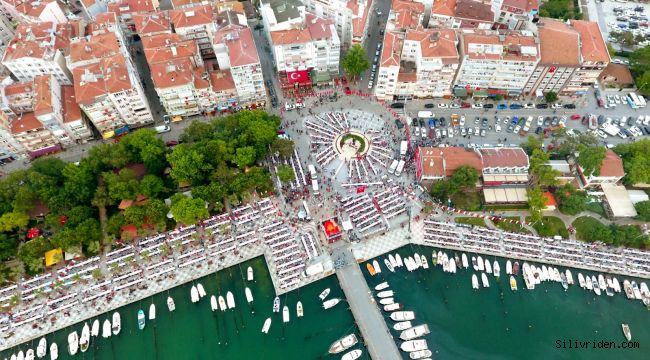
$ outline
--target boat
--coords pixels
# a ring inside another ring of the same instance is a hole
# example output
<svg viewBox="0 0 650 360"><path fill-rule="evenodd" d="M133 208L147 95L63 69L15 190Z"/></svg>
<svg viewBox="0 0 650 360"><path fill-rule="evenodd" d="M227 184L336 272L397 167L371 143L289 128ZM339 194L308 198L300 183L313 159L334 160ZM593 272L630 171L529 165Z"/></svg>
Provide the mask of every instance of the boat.
<svg viewBox="0 0 650 360"><path fill-rule="evenodd" d="M155 304L152 303L150 306L149 311L149 320L154 320L156 317L156 309Z"/></svg>
<svg viewBox="0 0 650 360"><path fill-rule="evenodd" d="M202 298L206 296L206 293L204 288L202 284L200 283L198 283L197 286L199 297L200 298Z"/></svg>
<svg viewBox="0 0 650 360"><path fill-rule="evenodd" d="M506 274L508 275L512 275L512 264L510 260L507 260L506 265Z"/></svg>
<svg viewBox="0 0 650 360"><path fill-rule="evenodd" d="M475 271L479 271L478 267L478 263L476 257L472 257L472 264L473 268Z"/></svg>
<svg viewBox="0 0 650 360"><path fill-rule="evenodd" d="M58 358L58 346L57 344L53 342L50 346L50 359L53 360L57 360Z"/></svg>
<svg viewBox="0 0 650 360"><path fill-rule="evenodd" d="M356 349L344 354L341 358L341 360L355 360L361 357L362 353L362 350L358 349Z"/></svg>
<svg viewBox="0 0 650 360"><path fill-rule="evenodd" d="M172 297L169 296L167 299L167 303L168 309L171 313L172 312L175 310L175 303Z"/></svg>
<svg viewBox="0 0 650 360"><path fill-rule="evenodd" d="M457 269L456 263L454 258L451 258L449 261L448 269L450 273L456 273Z"/></svg>
<svg viewBox="0 0 650 360"><path fill-rule="evenodd" d="M386 312L390 312L399 310L403 307L398 303L392 303L394 304L385 305L382 309Z"/></svg>
<svg viewBox="0 0 650 360"><path fill-rule="evenodd" d="M417 253L415 253L413 257L413 261L414 260L417 267L418 268L422 267L422 264L420 255Z"/></svg>
<svg viewBox="0 0 650 360"><path fill-rule="evenodd" d="M548 269L545 265L542 265L541 270L542 277L542 281L547 281L550 279L550 275Z"/></svg>
<svg viewBox="0 0 650 360"><path fill-rule="evenodd" d="M389 286L388 282L383 282L377 285L376 285L374 289L378 291L384 290L385 289L389 287ZM321 300L323 300L322 298Z"/></svg>
<svg viewBox="0 0 650 360"><path fill-rule="evenodd" d="M218 302L220 310L223 311L227 310L227 307L226 302L223 296L219 296L218 298Z"/></svg>
<svg viewBox="0 0 650 360"><path fill-rule="evenodd" d="M400 254L396 254L395 258L397 266L399 267L403 267L404 265L401 257Z"/></svg>
<svg viewBox="0 0 650 360"><path fill-rule="evenodd" d="M454 253L454 257L457 268L461 268L462 264L461 263L461 258L457 255L459 254Z"/></svg>
<svg viewBox="0 0 650 360"><path fill-rule="evenodd" d="M368 271L371 276L373 276L377 273L376 272L372 264L371 263L367 263L366 266Z"/></svg>
<svg viewBox="0 0 650 360"><path fill-rule="evenodd" d="M593 283L591 282L591 278L588 276L586 276L585 281L585 288L589 290L593 290Z"/></svg>
<svg viewBox="0 0 650 360"><path fill-rule="evenodd" d="M624 283L624 290L628 299L634 299L634 294L630 283L629 280L625 279L623 285Z"/></svg>
<svg viewBox="0 0 650 360"><path fill-rule="evenodd" d="M329 354L335 354L340 353L352 347L358 343L358 340L355 334L350 334L332 343L329 349Z"/></svg>
<svg viewBox="0 0 650 360"><path fill-rule="evenodd" d="M637 281L631 281L631 285L635 300L636 299L642 299L642 296L639 288L636 282Z"/></svg>
<svg viewBox="0 0 650 360"><path fill-rule="evenodd" d="M578 273L578 278L579 286L582 288L586 288L586 285L584 277L582 273Z"/></svg>
<svg viewBox="0 0 650 360"><path fill-rule="evenodd" d="M304 311L303 306L301 302L302 301L298 301L296 305L297 318L298 316L299 318L304 316Z"/></svg>
<svg viewBox="0 0 650 360"><path fill-rule="evenodd" d="M236 307L234 296L232 293L233 292L228 291L226 297L228 309L231 309Z"/></svg>
<svg viewBox="0 0 650 360"><path fill-rule="evenodd" d="M574 284L574 280L571 272L568 268L567 270L566 268L565 275L567 279L567 283L570 285L572 285Z"/></svg>
<svg viewBox="0 0 650 360"><path fill-rule="evenodd" d="M597 294L595 295L601 295L601 290L599 286L598 282L595 276L592 276L591 279L593 291Z"/></svg>
<svg viewBox="0 0 650 360"><path fill-rule="evenodd" d="M22 350L20 350L17 357L17 360L24 360L25 356Z"/></svg>
<svg viewBox="0 0 650 360"><path fill-rule="evenodd" d="M409 352L413 352L422 350L426 350L429 348L425 339L418 339L416 340L411 340L403 342L400 346L401 350Z"/></svg>
<svg viewBox="0 0 650 360"><path fill-rule="evenodd" d="M631 341L632 337L630 329L628 324L621 324L624 335L627 340L627 341Z"/></svg>
<svg viewBox="0 0 650 360"><path fill-rule="evenodd" d="M519 262L517 261L515 261L513 266L512 273L513 275L517 276L519 272Z"/></svg>
<svg viewBox="0 0 650 360"><path fill-rule="evenodd" d="M87 323L85 323L82 330L80 339L79 340L80 348L81 352L85 352L87 351L89 347L90 337L90 328Z"/></svg>
<svg viewBox="0 0 650 360"><path fill-rule="evenodd" d="M269 330L271 325L272 320L270 317L266 319L263 325L262 332L263 333L267 334Z"/></svg>
<svg viewBox="0 0 650 360"><path fill-rule="evenodd" d="M394 272L395 271L390 261L388 260L390 259L384 259L384 262L386 266L390 272Z"/></svg>
<svg viewBox="0 0 650 360"><path fill-rule="evenodd" d="M118 312L114 312L112 318L112 331L113 335L118 335L121 330L121 318L119 313Z"/></svg>
<svg viewBox="0 0 650 360"><path fill-rule="evenodd" d="M195 303L199 301L199 296L197 287L193 285L191 288L191 299L192 303Z"/></svg>
<svg viewBox="0 0 650 360"><path fill-rule="evenodd" d="M442 264L443 260L443 253L440 251L438 251L436 255L437 260L437 264L440 265Z"/></svg>
<svg viewBox="0 0 650 360"><path fill-rule="evenodd" d="M487 258L484 260L485 268L486 273L491 274L492 272L492 267L488 259Z"/></svg>
<svg viewBox="0 0 650 360"><path fill-rule="evenodd" d="M254 280L254 276L252 267L249 266L247 269L247 281L252 281Z"/></svg>
<svg viewBox="0 0 650 360"><path fill-rule="evenodd" d="M614 291L612 287L607 287L605 291L606 295L609 296L614 296Z"/></svg>
<svg viewBox="0 0 650 360"><path fill-rule="evenodd" d="M423 359L431 357L432 353L431 351L427 349L428 350L422 350L411 352L409 354L410 359Z"/></svg>
<svg viewBox="0 0 650 360"><path fill-rule="evenodd" d="M326 300L322 305L324 309L329 309L333 307L339 303L341 299L337 298L331 298L333 299Z"/></svg>
<svg viewBox="0 0 650 360"><path fill-rule="evenodd" d="M70 355L74 355L78 352L79 342L78 335L76 331L74 331L68 335L68 351Z"/></svg>
<svg viewBox="0 0 650 360"><path fill-rule="evenodd" d="M397 331L400 331L405 330L411 327L412 327L411 322L409 321L404 321L400 322L397 322L397 323L393 325L393 329Z"/></svg>
<svg viewBox="0 0 650 360"><path fill-rule="evenodd" d="M26 352L25 356L25 360L34 360L35 356L34 355L34 350L32 349L28 349Z"/></svg>
<svg viewBox="0 0 650 360"><path fill-rule="evenodd" d="M496 278L500 277L500 267L499 263L495 260L493 264L493 273Z"/></svg>
<svg viewBox="0 0 650 360"><path fill-rule="evenodd" d="M644 297L650 297L650 292L646 283L645 282L641 282L640 286L639 286L641 294Z"/></svg>
<svg viewBox="0 0 650 360"><path fill-rule="evenodd" d="M393 267L393 268L397 268L398 266L397 262L395 258L392 254L389 254L388 257L389 261Z"/></svg>
<svg viewBox="0 0 650 360"><path fill-rule="evenodd" d="M383 298L379 300L379 303L383 305L389 305L394 303L394 298L390 297L391 298Z"/></svg>
<svg viewBox="0 0 650 360"><path fill-rule="evenodd" d="M253 296L251 291L247 286L245 289L245 293L246 299L248 303L252 303L253 301Z"/></svg>
<svg viewBox="0 0 650 360"><path fill-rule="evenodd" d="M554 280L557 281L561 282L562 280L562 279L561 275L564 275L564 273L561 274L560 271L556 268L553 269L554 275Z"/></svg>
<svg viewBox="0 0 650 360"><path fill-rule="evenodd" d="M473 274L472 277L472 287L473 289L477 289L479 288L479 284L477 275L475 274Z"/></svg>
<svg viewBox="0 0 650 360"><path fill-rule="evenodd" d="M390 314L390 318L394 321L407 321L415 319L415 313L412 311L398 311Z"/></svg>
<svg viewBox="0 0 650 360"><path fill-rule="evenodd" d="M517 291L517 283L516 279L512 274L510 277L510 286L512 291Z"/></svg>
<svg viewBox="0 0 650 360"><path fill-rule="evenodd" d="M429 328L427 324L422 324L413 327L409 329L405 330L400 333L400 339L405 340L410 340L418 338L426 335L430 333Z"/></svg>
<svg viewBox="0 0 650 360"><path fill-rule="evenodd" d="M428 269L429 267L429 265L427 260L425 256L423 255L421 255L421 262L422 266L424 269Z"/></svg>
<svg viewBox="0 0 650 360"><path fill-rule="evenodd" d="M102 336L103 338L107 338L111 336L111 324L109 320L107 319L103 322L102 329Z"/></svg>
<svg viewBox="0 0 650 360"><path fill-rule="evenodd" d="M394 292L391 290L383 290L385 291L378 292L377 295L379 298L383 298L390 297L394 296Z"/></svg>
<svg viewBox="0 0 650 360"><path fill-rule="evenodd" d="M599 274L598 279L598 283L601 290L605 290L607 286L604 276L601 274Z"/></svg>
<svg viewBox="0 0 650 360"><path fill-rule="evenodd" d="M614 288L615 292L620 293L621 291L620 283L616 277L613 277L612 281L614 285ZM643 289L643 286L642 287Z"/></svg>
<svg viewBox="0 0 650 360"><path fill-rule="evenodd" d="M43 336L39 341L36 352L37 357L40 358L44 357L46 355L47 351L47 341Z"/></svg>
<svg viewBox="0 0 650 360"><path fill-rule="evenodd" d="M283 308L282 314L283 320L284 323L288 323L290 320L290 314L288 306L285 305Z"/></svg>
<svg viewBox="0 0 650 360"><path fill-rule="evenodd" d="M477 263L478 271L483 271L485 270L484 266L484 262L481 256L478 256L477 259Z"/></svg>
<svg viewBox="0 0 650 360"><path fill-rule="evenodd" d="M561 278L561 282L562 286L566 292L567 288L568 290L568 282L565 274L563 273L560 274Z"/></svg>
<svg viewBox="0 0 650 360"><path fill-rule="evenodd" d="M280 298L276 296L274 299L273 306L273 311L274 313L278 313L280 308Z"/></svg>
<svg viewBox="0 0 650 360"><path fill-rule="evenodd" d="M379 265L379 262L375 259L372 264L376 273L377 274L381 273L381 269Z"/></svg>
<svg viewBox="0 0 650 360"><path fill-rule="evenodd" d="M465 267L465 269L469 267L468 264L468 259L466 254L464 252L462 255L462 265L464 269Z"/></svg>
<svg viewBox="0 0 650 360"><path fill-rule="evenodd" d="M481 278L483 287L489 287L489 282L486 273L481 273Z"/></svg>
<svg viewBox="0 0 650 360"><path fill-rule="evenodd" d="M96 318L93 322L91 329L91 334L93 337L97 337L99 335L100 325L98 318L97 320Z"/></svg>
<svg viewBox="0 0 650 360"><path fill-rule="evenodd" d="M145 326L145 316L144 311L140 309L137 314L137 321L139 330L143 330Z"/></svg>
<svg viewBox="0 0 650 360"><path fill-rule="evenodd" d="M218 308L217 299L215 295L211 295L210 299L210 303L211 311L216 311Z"/></svg>
<svg viewBox="0 0 650 360"><path fill-rule="evenodd" d="M17 358L16 354L12 354L10 358L10 360L17 360Z"/></svg>
<svg viewBox="0 0 650 360"><path fill-rule="evenodd" d="M321 301L325 299L329 294L330 292L330 288L325 288L319 295L319 297Z"/></svg>

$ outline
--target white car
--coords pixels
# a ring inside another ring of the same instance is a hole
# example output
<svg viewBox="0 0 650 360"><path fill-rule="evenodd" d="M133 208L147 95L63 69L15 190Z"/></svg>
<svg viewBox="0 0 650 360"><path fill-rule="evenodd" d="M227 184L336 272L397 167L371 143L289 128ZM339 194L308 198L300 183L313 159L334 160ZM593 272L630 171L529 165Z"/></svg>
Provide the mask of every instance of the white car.
<svg viewBox="0 0 650 360"><path fill-rule="evenodd" d="M474 109L482 109L484 107L482 103L475 103L470 106Z"/></svg>
<svg viewBox="0 0 650 360"><path fill-rule="evenodd" d="M602 138L602 139L606 139L608 137L606 133L603 133L605 132L599 129L595 131L596 135Z"/></svg>
<svg viewBox="0 0 650 360"><path fill-rule="evenodd" d="M452 127L449 127L448 131L447 132L449 138L453 138L453 136L454 132Z"/></svg>
<svg viewBox="0 0 650 360"><path fill-rule="evenodd" d="M531 103L527 103L526 105L525 103L523 107L526 109L530 109L535 108L535 105Z"/></svg>
<svg viewBox="0 0 650 360"><path fill-rule="evenodd" d="M477 137L480 133L480 130L478 126L477 125L474 129L474 133Z"/></svg>
<svg viewBox="0 0 650 360"><path fill-rule="evenodd" d="M461 136L466 136L467 132L467 129L464 127L462 127L461 130Z"/></svg>
<svg viewBox="0 0 650 360"><path fill-rule="evenodd" d="M421 129L417 126L414 126L413 129L413 135L417 137L418 135L419 137L420 130Z"/></svg>
<svg viewBox="0 0 650 360"><path fill-rule="evenodd" d="M519 134L520 130L521 130L521 126L520 125L516 125L514 129L513 130L513 134Z"/></svg>
<svg viewBox="0 0 650 360"><path fill-rule="evenodd" d="M451 103L449 106L449 108L456 109L460 108L460 105L456 103Z"/></svg>
<svg viewBox="0 0 650 360"><path fill-rule="evenodd" d="M496 124L500 124L502 120L500 117L497 117L496 120L495 124L496 122Z"/></svg>
<svg viewBox="0 0 650 360"><path fill-rule="evenodd" d="M646 126L648 126L650 123L650 115L645 115L645 117L643 121L643 125Z"/></svg>
<svg viewBox="0 0 650 360"><path fill-rule="evenodd" d="M638 117L636 121L636 125L640 125L642 124L645 117L643 116L645 115L642 115L638 116Z"/></svg>
<svg viewBox="0 0 650 360"><path fill-rule="evenodd" d="M537 122L537 126L543 126L544 118L543 116L538 116Z"/></svg>
<svg viewBox="0 0 650 360"><path fill-rule="evenodd" d="M373 85L372 79L371 81L369 81L368 85L368 89L372 89Z"/></svg>
<svg viewBox="0 0 650 360"><path fill-rule="evenodd" d="M500 131L501 133L501 125L497 124L495 126L495 132L499 133Z"/></svg>
<svg viewBox="0 0 650 360"><path fill-rule="evenodd" d="M465 119L466 119L464 115L462 115L459 121L459 125L462 126L466 125L465 124Z"/></svg>
<svg viewBox="0 0 650 360"><path fill-rule="evenodd" d="M448 108L448 104L444 103L439 103L441 104L437 104L437 107L443 109Z"/></svg>
<svg viewBox="0 0 650 360"><path fill-rule="evenodd" d="M562 104L558 103L555 103L551 105L551 108L554 109L558 109L562 108Z"/></svg>
<svg viewBox="0 0 650 360"><path fill-rule="evenodd" d="M627 139L628 136L626 135L624 131L620 130L622 131L619 131L618 136L622 138L623 139Z"/></svg>

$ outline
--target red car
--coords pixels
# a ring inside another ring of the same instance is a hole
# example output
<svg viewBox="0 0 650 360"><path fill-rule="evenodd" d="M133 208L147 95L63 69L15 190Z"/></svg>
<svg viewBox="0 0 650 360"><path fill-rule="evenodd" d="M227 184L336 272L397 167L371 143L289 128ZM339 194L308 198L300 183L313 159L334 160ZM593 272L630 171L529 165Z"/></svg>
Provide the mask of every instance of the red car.
<svg viewBox="0 0 650 360"><path fill-rule="evenodd" d="M571 116L571 120L577 120L581 119L581 116L577 114L575 114Z"/></svg>
<svg viewBox="0 0 650 360"><path fill-rule="evenodd" d="M176 140L170 140L166 141L166 146L171 147L173 147L179 144L180 143Z"/></svg>
<svg viewBox="0 0 650 360"><path fill-rule="evenodd" d="M471 104L467 102L461 102L460 107L463 108L470 108L471 106Z"/></svg>

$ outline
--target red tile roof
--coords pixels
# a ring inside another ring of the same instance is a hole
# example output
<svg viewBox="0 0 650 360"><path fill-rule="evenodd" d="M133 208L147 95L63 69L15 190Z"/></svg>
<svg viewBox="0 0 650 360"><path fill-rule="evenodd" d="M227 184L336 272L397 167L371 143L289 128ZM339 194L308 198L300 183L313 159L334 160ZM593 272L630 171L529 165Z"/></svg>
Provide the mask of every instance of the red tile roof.
<svg viewBox="0 0 650 360"><path fill-rule="evenodd" d="M399 66L400 62L400 57L402 46L402 41L397 33L390 32L386 32L384 36L384 40L383 45L380 62L380 67Z"/></svg>
<svg viewBox="0 0 650 360"><path fill-rule="evenodd" d="M74 86L70 85L62 86L61 89L63 104L63 115L64 123L67 123L82 120L81 110L77 102L76 97L74 91Z"/></svg>
<svg viewBox="0 0 650 360"><path fill-rule="evenodd" d="M260 61L253 37L252 32L250 28L242 28L234 31L218 31L215 37L215 42L220 43L224 43L228 48L228 52L230 59L230 63L231 67L236 67L259 63Z"/></svg>
<svg viewBox="0 0 650 360"><path fill-rule="evenodd" d="M150 66L151 70L151 75L154 85L158 89L162 89L181 86L193 83L193 69L189 60L185 58L181 58L153 64Z"/></svg>
<svg viewBox="0 0 650 360"><path fill-rule="evenodd" d="M457 0L438 0L433 3L431 13L438 15L451 17L455 16L455 9Z"/></svg>
<svg viewBox="0 0 650 360"><path fill-rule="evenodd" d="M463 33L464 53L473 59L507 60L536 61L539 55L539 48L533 36L528 36L516 31L506 32L502 37L491 31L485 31L477 30L472 32Z"/></svg>
<svg viewBox="0 0 650 360"><path fill-rule="evenodd" d="M211 24L213 20L213 11L211 6L199 6L195 7L173 10L168 11L171 22L176 29L180 28Z"/></svg>
<svg viewBox="0 0 650 360"><path fill-rule="evenodd" d="M615 153L611 150L607 150L605 158L601 166L599 176L604 177L624 177L625 173L622 159Z"/></svg>
<svg viewBox="0 0 650 360"><path fill-rule="evenodd" d="M73 74L75 81L74 88L78 104L93 103L97 97L107 94L131 89L132 85L130 81L124 57L120 54L102 59L97 63L80 67L74 69Z"/></svg>
<svg viewBox="0 0 650 360"><path fill-rule="evenodd" d="M42 123L38 120L33 112L28 112L30 113L25 113L20 117L12 121L11 126L11 133L17 135L29 131L35 130L43 127Z"/></svg>
<svg viewBox="0 0 650 360"><path fill-rule="evenodd" d="M564 66L580 66L579 33L562 21L548 18L541 18L538 24L538 32L540 41L541 65Z"/></svg>
<svg viewBox="0 0 650 360"><path fill-rule="evenodd" d="M529 163L528 157L524 150L520 148L483 148L479 150L482 158L483 167L488 168L497 168L520 167L528 167Z"/></svg>
<svg viewBox="0 0 650 360"><path fill-rule="evenodd" d="M429 29L425 30L409 30L406 34L406 40L416 41L420 43L420 46L422 57L427 58L447 58L455 63L459 62L459 57L458 50L456 46L458 40L454 30L438 30Z"/></svg>
<svg viewBox="0 0 650 360"><path fill-rule="evenodd" d="M136 30L140 35L144 35L154 33L167 32L171 32L171 24L169 18L165 12L158 12L151 14L139 14L133 16L133 22L135 25Z"/></svg>
<svg viewBox="0 0 650 360"><path fill-rule="evenodd" d="M108 12L114 12L118 15L130 14L143 13L153 12L156 10L155 5L151 0L121 0L123 1L108 3Z"/></svg>
<svg viewBox="0 0 650 360"><path fill-rule="evenodd" d="M440 177L451 176L459 167L466 166L470 166L481 172L483 167L480 156L474 151L461 147L448 147L440 148L435 147L431 148L420 148L420 161L422 165L423 176L436 177Z"/></svg>
<svg viewBox="0 0 650 360"><path fill-rule="evenodd" d="M71 44L70 53L70 63L73 64L78 62L91 61L97 61L100 59L120 54L120 50L116 34L112 32L107 32L81 39L78 41Z"/></svg>
<svg viewBox="0 0 650 360"><path fill-rule="evenodd" d="M36 115L41 115L51 113L53 112L53 104L51 83L52 79L52 75L42 75L34 78L35 98L34 111Z"/></svg>
<svg viewBox="0 0 650 360"><path fill-rule="evenodd" d="M598 23L594 22L578 20L570 20L570 24L574 27L574 29L580 33L581 51L584 62L604 62L606 63L610 61L609 54L598 25Z"/></svg>
<svg viewBox="0 0 650 360"><path fill-rule="evenodd" d="M235 84L230 71L228 70L224 70L222 71L214 71L210 73L211 84L214 91L228 91L230 90L235 91Z"/></svg>

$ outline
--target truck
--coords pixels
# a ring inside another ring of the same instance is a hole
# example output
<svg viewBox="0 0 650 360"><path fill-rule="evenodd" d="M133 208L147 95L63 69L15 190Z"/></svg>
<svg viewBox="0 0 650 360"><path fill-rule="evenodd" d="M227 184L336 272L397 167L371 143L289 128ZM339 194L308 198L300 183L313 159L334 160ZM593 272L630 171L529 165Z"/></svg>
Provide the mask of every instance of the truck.
<svg viewBox="0 0 650 360"><path fill-rule="evenodd" d="M400 154L401 156L405 156L407 152L408 146L408 142L404 140L405 141L401 141L400 148Z"/></svg>
<svg viewBox="0 0 650 360"><path fill-rule="evenodd" d="M620 131L620 129L615 125L607 123L606 123L601 126L601 130L607 134L611 136L617 136Z"/></svg>
<svg viewBox="0 0 650 360"><path fill-rule="evenodd" d="M429 119L434 117L434 114L430 111L419 111L418 114L418 118L425 119Z"/></svg>
<svg viewBox="0 0 650 360"><path fill-rule="evenodd" d="M394 174L395 171L398 165L399 161L397 160L393 160L388 170L389 175L390 174Z"/></svg>
<svg viewBox="0 0 650 360"><path fill-rule="evenodd" d="M460 115L456 114L452 114L451 117L452 122L452 126L458 126L459 124Z"/></svg>
<svg viewBox="0 0 650 360"><path fill-rule="evenodd" d="M400 176L402 172L405 165L405 161L404 160L400 160L395 171L395 176Z"/></svg>

